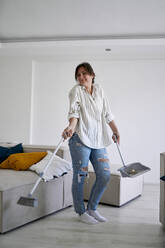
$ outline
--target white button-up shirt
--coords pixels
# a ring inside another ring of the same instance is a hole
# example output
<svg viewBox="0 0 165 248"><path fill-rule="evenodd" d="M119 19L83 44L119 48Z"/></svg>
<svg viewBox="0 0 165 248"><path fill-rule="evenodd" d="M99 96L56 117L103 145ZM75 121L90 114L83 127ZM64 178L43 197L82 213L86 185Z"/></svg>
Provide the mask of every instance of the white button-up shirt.
<svg viewBox="0 0 165 248"><path fill-rule="evenodd" d="M69 95L70 104L68 116L68 120L73 117L78 118L78 122L75 130L82 142L87 146L91 148L100 149L98 148L103 148L111 144L111 137L108 123L114 119L114 115L112 114L108 100L104 93L102 87L98 84L93 83L93 90L92 95L88 93L85 87L78 84L76 85L70 90Z"/></svg>

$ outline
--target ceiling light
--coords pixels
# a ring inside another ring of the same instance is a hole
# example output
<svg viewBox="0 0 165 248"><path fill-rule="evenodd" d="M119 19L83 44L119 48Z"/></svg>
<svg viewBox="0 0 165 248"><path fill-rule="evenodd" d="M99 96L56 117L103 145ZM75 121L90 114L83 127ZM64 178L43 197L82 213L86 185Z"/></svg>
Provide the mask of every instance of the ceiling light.
<svg viewBox="0 0 165 248"><path fill-rule="evenodd" d="M105 51L110 52L112 50L110 48L106 48Z"/></svg>

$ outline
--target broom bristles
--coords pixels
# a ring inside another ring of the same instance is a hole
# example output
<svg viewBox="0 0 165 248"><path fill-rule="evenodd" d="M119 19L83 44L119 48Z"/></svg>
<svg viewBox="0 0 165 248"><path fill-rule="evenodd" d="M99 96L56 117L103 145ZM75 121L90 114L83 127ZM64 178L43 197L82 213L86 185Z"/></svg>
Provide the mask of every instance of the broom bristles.
<svg viewBox="0 0 165 248"><path fill-rule="evenodd" d="M17 204L31 207L38 207L38 200L35 198L24 197L20 197L20 198L17 203Z"/></svg>

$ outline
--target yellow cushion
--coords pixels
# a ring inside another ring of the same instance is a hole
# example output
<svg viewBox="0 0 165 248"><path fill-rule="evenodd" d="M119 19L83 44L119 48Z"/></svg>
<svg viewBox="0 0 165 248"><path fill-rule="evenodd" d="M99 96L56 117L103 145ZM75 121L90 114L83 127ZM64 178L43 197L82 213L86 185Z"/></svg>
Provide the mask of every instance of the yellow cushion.
<svg viewBox="0 0 165 248"><path fill-rule="evenodd" d="M47 152L33 152L29 153L18 153L10 155L7 159L0 164L0 168L5 169L22 170L26 170L32 165L38 162L44 158L47 154Z"/></svg>

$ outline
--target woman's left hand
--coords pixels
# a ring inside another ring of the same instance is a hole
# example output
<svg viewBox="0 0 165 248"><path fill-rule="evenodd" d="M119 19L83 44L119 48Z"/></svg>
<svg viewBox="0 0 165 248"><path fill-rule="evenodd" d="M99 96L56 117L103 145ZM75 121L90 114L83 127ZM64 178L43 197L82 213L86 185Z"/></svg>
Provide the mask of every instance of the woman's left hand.
<svg viewBox="0 0 165 248"><path fill-rule="evenodd" d="M120 135L117 131L116 133L113 133L112 138L115 143L116 143L116 140L119 145L120 143Z"/></svg>

